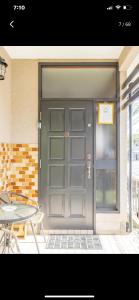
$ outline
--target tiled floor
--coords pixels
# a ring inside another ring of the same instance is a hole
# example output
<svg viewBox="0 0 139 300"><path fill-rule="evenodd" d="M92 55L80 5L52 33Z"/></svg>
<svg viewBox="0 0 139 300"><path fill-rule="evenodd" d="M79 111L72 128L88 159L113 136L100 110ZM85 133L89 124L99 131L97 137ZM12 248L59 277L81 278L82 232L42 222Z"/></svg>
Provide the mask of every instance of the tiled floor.
<svg viewBox="0 0 139 300"><path fill-rule="evenodd" d="M101 235L99 236L102 247L102 250L98 250L94 249L95 250L85 249L47 249L42 236L37 236L40 252L40 253L47 254L49 253L54 254L56 253L61 254L82 254L80 253L87 254L117 254L139 254L139 231L135 231L135 232L125 235ZM29 254L33 253L37 253L35 244L33 236L26 236L28 237L24 240L20 240L19 244L20 246L21 253L25 254L29 253ZM49 235L45 237L48 239Z"/></svg>

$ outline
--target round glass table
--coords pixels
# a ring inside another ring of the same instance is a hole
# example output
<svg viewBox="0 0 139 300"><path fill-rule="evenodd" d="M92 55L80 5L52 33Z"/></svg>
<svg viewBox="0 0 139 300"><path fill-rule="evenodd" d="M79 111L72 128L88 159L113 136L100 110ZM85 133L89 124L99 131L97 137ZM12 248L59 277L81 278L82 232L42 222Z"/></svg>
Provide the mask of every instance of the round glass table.
<svg viewBox="0 0 139 300"><path fill-rule="evenodd" d="M0 223L2 226L3 235L2 236L0 240L0 245L2 248L2 252L0 253L6 253L6 248L9 254L11 250L12 254L13 252L12 244L11 240L14 239L16 244L17 251L20 252L19 247L17 241L16 235L12 232L11 232L9 228L11 225L11 224L23 222L30 221L30 223L35 240L36 243L36 238L34 229L33 225L31 221L31 218L38 212L38 208L33 206L22 204L17 203L13 203L11 204L4 204L0 205ZM38 246L37 244L37 249L39 253L39 251Z"/></svg>
<svg viewBox="0 0 139 300"><path fill-rule="evenodd" d="M4 204L0 206L0 224L6 224L15 223L19 222L24 221L31 218L32 216L36 214L38 210L36 207L28 205L15 203L13 204Z"/></svg>

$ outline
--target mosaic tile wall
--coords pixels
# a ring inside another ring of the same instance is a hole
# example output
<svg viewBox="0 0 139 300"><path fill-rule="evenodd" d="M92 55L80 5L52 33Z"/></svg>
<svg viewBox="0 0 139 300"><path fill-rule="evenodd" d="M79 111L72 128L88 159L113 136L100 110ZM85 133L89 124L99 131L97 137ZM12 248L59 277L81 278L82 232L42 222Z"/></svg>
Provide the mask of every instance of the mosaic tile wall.
<svg viewBox="0 0 139 300"><path fill-rule="evenodd" d="M11 181L10 185L11 185L10 189L18 193L22 193L35 200L37 200L38 194L38 148L33 144L13 144L12 147L12 157L11 161L12 167Z"/></svg>
<svg viewBox="0 0 139 300"><path fill-rule="evenodd" d="M4 143L0 144L0 192L4 190L8 190L10 189L10 185L11 165L11 160L12 148L10 144L7 144Z"/></svg>
<svg viewBox="0 0 139 300"><path fill-rule="evenodd" d="M35 200L38 200L38 148L36 145L32 144L11 144L13 145L5 144L1 144L0 147L0 190L2 190L7 189L18 193L22 193Z"/></svg>

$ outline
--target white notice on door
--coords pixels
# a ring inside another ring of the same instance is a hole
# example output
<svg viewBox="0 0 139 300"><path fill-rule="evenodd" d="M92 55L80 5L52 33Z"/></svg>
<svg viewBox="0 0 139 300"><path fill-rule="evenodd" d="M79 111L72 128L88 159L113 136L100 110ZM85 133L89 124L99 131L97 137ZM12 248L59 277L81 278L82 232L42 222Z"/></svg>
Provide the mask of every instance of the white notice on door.
<svg viewBox="0 0 139 300"><path fill-rule="evenodd" d="M98 106L98 124L113 124L114 114L114 104L112 103L99 103Z"/></svg>

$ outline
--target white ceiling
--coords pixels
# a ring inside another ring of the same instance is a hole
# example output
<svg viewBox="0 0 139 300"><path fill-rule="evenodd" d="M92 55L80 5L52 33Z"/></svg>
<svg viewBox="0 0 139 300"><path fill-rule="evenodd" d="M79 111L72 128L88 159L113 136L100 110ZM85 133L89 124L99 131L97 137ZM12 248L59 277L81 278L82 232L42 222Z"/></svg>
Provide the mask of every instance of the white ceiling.
<svg viewBox="0 0 139 300"><path fill-rule="evenodd" d="M9 56L13 59L66 59L118 59L124 47L125 46L4 46L5 50L8 52Z"/></svg>

